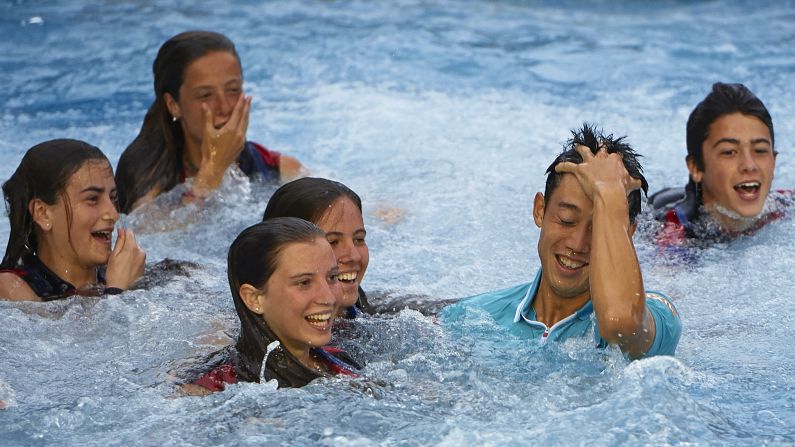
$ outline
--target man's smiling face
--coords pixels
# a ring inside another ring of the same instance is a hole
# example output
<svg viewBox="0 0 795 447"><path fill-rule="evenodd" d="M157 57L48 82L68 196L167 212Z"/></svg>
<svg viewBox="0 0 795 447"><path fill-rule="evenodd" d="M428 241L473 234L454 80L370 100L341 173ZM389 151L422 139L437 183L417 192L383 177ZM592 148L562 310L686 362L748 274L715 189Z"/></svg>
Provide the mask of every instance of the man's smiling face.
<svg viewBox="0 0 795 447"><path fill-rule="evenodd" d="M589 293L589 272L593 211L593 204L584 192L576 178L570 174L564 174L551 196L545 199L540 193L536 195L533 214L535 223L541 230L538 245L538 252L542 267L542 279L559 298L575 298Z"/></svg>

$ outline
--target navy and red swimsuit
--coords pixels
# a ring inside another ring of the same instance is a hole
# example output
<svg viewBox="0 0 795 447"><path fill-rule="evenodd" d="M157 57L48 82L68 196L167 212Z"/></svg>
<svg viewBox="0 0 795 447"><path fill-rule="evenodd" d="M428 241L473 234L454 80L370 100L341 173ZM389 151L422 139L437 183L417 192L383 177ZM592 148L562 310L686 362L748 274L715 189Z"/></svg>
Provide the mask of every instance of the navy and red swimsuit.
<svg viewBox="0 0 795 447"><path fill-rule="evenodd" d="M192 382L193 383L213 392L225 390L225 384L234 384L238 382L238 377L235 367L232 363L224 363ZM311 349L311 353L326 366L333 376L341 375L355 377L359 376L353 371L353 367L338 357L346 357L345 353L341 349L329 346Z"/></svg>
<svg viewBox="0 0 795 447"><path fill-rule="evenodd" d="M710 227L703 225L702 218L703 211L693 189L689 185L685 188L667 188L656 193L649 198L649 203L652 207L656 219L664 224L655 237L657 245L664 248L683 246L691 239L712 240L717 240L728 237L732 238L744 235L751 235L769 223L787 216L786 209L793 206L793 200L795 196L795 190L779 190L771 191L771 195L777 206L757 220L751 227L741 232L730 232L715 226Z"/></svg>
<svg viewBox="0 0 795 447"><path fill-rule="evenodd" d="M35 254L27 253L22 258L22 263L16 267L10 268L0 269L0 272L8 272L13 273L23 279L38 296L44 301L51 301L66 298L74 295L95 296L101 295L104 291L102 286L105 282L104 273L104 268L98 269L98 285L100 286L95 289L83 290L78 290L75 286L61 278L53 272L45 265L41 261Z"/></svg>

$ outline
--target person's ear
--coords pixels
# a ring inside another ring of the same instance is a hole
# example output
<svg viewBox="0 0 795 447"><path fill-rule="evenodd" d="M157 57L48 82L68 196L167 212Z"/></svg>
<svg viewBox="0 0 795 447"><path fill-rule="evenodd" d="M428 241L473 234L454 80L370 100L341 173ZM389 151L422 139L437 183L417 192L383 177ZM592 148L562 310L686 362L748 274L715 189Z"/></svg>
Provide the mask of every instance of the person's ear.
<svg viewBox="0 0 795 447"><path fill-rule="evenodd" d="M243 302L249 310L257 314L262 315L264 311L264 305L265 293L262 291L247 283L240 286L239 294Z"/></svg>
<svg viewBox="0 0 795 447"><path fill-rule="evenodd" d="M182 115L180 107L178 103L172 96L170 93L164 93L164 98L165 104L168 110L170 115L176 120L180 119Z"/></svg>
<svg viewBox="0 0 795 447"><path fill-rule="evenodd" d="M537 227L541 228L545 210L545 200L543 195L541 192L537 192L534 199L533 214L534 221Z"/></svg>
<svg viewBox="0 0 795 447"><path fill-rule="evenodd" d="M33 222L37 224L41 230L46 232L51 230L52 226L52 208L42 200L38 198L36 198L29 201L28 206L28 211L32 217Z"/></svg>
<svg viewBox="0 0 795 447"><path fill-rule="evenodd" d="M690 174L691 179L696 183L700 183L702 179L703 175L703 171L699 169L695 160L693 157L687 156L686 161L687 167Z"/></svg>

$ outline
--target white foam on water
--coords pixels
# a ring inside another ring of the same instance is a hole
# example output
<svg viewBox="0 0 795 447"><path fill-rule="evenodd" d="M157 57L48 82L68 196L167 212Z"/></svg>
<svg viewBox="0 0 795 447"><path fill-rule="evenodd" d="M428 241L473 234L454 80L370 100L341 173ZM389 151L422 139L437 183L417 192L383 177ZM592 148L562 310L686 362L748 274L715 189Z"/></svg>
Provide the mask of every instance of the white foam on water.
<svg viewBox="0 0 795 447"><path fill-rule="evenodd" d="M795 185L791 146L795 132L790 7L730 1L691 4L561 3L529 6L517 1L474 2L465 9L455 2L345 2L332 4L233 2L228 11L197 4L179 8L157 1L141 5L0 5L4 50L0 66L8 76L0 125L0 178L9 178L27 147L54 137L82 138L102 148L114 163L137 132L151 99L151 63L161 42L180 29L214 29L231 35L243 59L247 91L255 96L249 138L300 159L315 174L343 181L363 197L371 260L363 288L439 299L465 296L531 280L539 265L536 249L538 231L531 219L532 198L544 185L544 171L574 128L589 120L628 140L640 153L652 191L686 183L684 139L686 117L715 81L746 82L769 106L776 125L778 155L775 188ZM685 262L662 258L650 241L655 224L644 214L636 242L647 288L667 294L682 316L684 330L676 357L628 362L617 350L594 351L588 339L544 347L508 336L482 313L472 312L448 327L412 311L356 322L354 337L342 344L367 364L360 379L322 379L300 390L276 390L272 384L237 384L205 398L181 397L177 388L213 353L237 337L238 324L226 281L226 250L241 229L257 222L275 185L256 185L232 174L205 205L125 216L152 263L168 258L195 263L150 283L149 288L99 300L74 298L45 304L0 302L0 399L16 404L0 412L0 437L5 445L32 444L283 445L728 444L790 443L794 442L792 323L794 287L793 219L783 218L753 236L699 250ZM393 223L376 216L382 208L400 208L404 216ZM42 16L41 26L21 26L22 20ZM8 238L8 223L1 222L0 239Z"/></svg>

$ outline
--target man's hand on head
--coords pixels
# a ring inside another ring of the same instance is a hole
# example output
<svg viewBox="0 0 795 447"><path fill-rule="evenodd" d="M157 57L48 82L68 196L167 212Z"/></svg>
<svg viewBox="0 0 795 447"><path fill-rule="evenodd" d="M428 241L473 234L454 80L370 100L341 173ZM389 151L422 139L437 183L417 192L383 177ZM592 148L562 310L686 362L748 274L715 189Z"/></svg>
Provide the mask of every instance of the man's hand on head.
<svg viewBox="0 0 795 447"><path fill-rule="evenodd" d="M554 169L559 173L571 173L576 177L586 195L593 201L595 192L604 192L617 188L623 189L625 196L640 188L642 184L641 180L631 177L624 166L622 157L620 153L608 154L603 146L594 155L589 147L582 145L576 145L575 150L583 157L583 162L578 164L570 162L561 162Z"/></svg>

